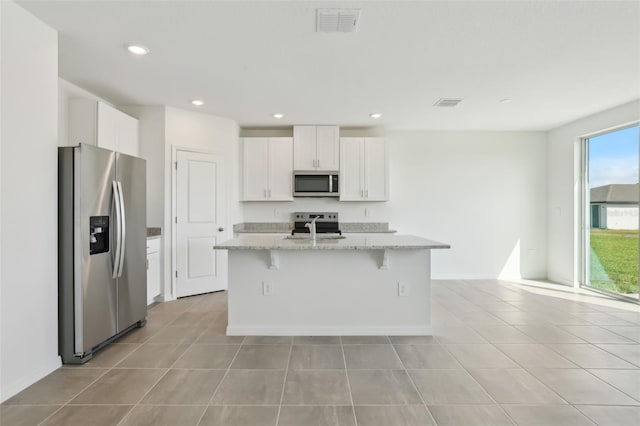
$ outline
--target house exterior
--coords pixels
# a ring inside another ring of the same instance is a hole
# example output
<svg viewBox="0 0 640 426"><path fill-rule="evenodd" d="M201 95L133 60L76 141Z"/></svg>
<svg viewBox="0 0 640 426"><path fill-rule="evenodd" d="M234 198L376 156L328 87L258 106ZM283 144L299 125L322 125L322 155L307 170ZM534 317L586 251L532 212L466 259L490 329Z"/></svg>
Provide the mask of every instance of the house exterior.
<svg viewBox="0 0 640 426"><path fill-rule="evenodd" d="M639 193L640 189L639 184L611 184L590 189L591 228L608 229L635 230L639 229Z"/></svg>

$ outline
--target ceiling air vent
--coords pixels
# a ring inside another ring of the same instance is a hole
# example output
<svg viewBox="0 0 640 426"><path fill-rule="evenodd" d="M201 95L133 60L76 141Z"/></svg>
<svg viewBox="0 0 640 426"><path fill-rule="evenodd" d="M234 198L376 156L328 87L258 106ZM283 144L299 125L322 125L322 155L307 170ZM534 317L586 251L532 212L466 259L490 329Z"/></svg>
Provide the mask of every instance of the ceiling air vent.
<svg viewBox="0 0 640 426"><path fill-rule="evenodd" d="M463 99L445 98L440 98L434 105L434 106L441 107L454 107L458 105Z"/></svg>
<svg viewBox="0 0 640 426"><path fill-rule="evenodd" d="M342 33L356 32L359 20L360 13L360 9L317 9L317 32L344 32Z"/></svg>

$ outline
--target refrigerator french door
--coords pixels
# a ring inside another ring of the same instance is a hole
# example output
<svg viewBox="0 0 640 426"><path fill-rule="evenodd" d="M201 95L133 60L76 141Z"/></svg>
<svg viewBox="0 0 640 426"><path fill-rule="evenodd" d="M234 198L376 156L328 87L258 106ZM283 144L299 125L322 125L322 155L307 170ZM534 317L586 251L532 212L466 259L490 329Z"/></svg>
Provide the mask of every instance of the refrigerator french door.
<svg viewBox="0 0 640 426"><path fill-rule="evenodd" d="M92 357L93 352L131 328L143 326L146 321L146 166L145 160L85 144L74 147L59 147L59 340L60 354L64 363L83 363Z"/></svg>

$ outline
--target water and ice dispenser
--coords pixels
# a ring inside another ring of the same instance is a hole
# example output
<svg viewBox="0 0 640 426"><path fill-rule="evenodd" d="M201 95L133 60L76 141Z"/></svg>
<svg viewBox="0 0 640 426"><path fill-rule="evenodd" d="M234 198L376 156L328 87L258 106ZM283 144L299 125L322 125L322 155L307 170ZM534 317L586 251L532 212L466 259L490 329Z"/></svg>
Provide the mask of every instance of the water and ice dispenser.
<svg viewBox="0 0 640 426"><path fill-rule="evenodd" d="M109 250L109 216L90 216L90 255L108 252Z"/></svg>

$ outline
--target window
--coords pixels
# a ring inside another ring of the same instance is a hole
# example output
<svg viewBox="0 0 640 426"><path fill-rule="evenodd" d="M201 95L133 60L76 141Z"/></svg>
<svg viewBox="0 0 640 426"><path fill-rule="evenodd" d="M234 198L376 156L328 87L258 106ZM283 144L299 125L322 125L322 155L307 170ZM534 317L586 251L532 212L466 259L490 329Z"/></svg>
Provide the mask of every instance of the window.
<svg viewBox="0 0 640 426"><path fill-rule="evenodd" d="M640 187L639 182L640 144L639 127L635 125L589 138L583 140L583 216L583 264L582 285L599 290L638 300L639 239L638 232L640 225L639 209Z"/></svg>

